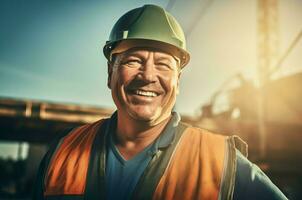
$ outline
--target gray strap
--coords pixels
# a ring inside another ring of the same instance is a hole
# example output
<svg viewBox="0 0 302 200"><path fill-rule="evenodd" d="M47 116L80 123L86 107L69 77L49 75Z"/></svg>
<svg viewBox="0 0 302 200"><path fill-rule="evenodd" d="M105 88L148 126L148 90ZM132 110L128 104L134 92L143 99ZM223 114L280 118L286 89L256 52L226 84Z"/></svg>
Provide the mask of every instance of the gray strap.
<svg viewBox="0 0 302 200"><path fill-rule="evenodd" d="M233 136L231 136L231 137L234 142L236 149L238 149L246 158L248 155L248 146L246 142L245 142L239 137L235 135Z"/></svg>

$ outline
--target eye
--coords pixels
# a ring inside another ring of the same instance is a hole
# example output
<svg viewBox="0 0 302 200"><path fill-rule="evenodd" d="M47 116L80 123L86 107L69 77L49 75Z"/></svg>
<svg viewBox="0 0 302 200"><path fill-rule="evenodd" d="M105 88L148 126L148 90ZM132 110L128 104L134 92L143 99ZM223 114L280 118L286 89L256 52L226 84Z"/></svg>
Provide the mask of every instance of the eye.
<svg viewBox="0 0 302 200"><path fill-rule="evenodd" d="M126 59L126 60L122 62L122 65L130 67L137 67L141 66L142 63L141 60L137 59Z"/></svg>
<svg viewBox="0 0 302 200"><path fill-rule="evenodd" d="M156 67L158 70L165 71L173 70L173 66L172 65L165 62L158 62L157 64L156 62Z"/></svg>

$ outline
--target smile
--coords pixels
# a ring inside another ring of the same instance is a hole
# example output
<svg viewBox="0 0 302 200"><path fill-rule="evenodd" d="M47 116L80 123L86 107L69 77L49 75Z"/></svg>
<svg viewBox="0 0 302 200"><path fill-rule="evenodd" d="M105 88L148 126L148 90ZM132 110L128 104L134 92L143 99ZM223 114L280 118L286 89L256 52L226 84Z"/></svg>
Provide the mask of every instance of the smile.
<svg viewBox="0 0 302 200"><path fill-rule="evenodd" d="M142 96L151 97L155 97L159 95L152 91L135 90L134 89L134 94Z"/></svg>

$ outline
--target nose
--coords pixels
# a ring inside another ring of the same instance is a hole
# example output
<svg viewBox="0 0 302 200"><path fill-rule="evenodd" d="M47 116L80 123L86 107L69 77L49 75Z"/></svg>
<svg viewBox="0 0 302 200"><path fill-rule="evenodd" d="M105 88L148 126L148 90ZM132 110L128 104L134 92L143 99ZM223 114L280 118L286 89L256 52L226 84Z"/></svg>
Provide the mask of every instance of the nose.
<svg viewBox="0 0 302 200"><path fill-rule="evenodd" d="M140 79L144 81L149 83L154 82L155 82L156 78L156 71L154 67L154 63L150 60L148 60L141 68L139 75L138 75Z"/></svg>

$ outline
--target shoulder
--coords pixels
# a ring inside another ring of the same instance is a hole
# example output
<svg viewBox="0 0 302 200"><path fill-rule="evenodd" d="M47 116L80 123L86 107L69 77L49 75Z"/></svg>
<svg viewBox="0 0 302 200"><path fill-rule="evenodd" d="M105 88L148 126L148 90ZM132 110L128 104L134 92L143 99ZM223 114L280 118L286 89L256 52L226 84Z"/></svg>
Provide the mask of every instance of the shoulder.
<svg viewBox="0 0 302 200"><path fill-rule="evenodd" d="M95 135L100 126L108 119L101 119L97 121L89 124L86 124L76 127L73 128L61 135L59 139L59 143L63 141L61 140L72 140L72 141L79 137L84 138L90 137L93 135Z"/></svg>
<svg viewBox="0 0 302 200"><path fill-rule="evenodd" d="M219 151L220 153L218 154L224 154L225 151L230 149L233 154L235 154L235 148L238 146L236 140L237 136L227 136L205 129L197 127L192 126L181 122L179 125L181 126L185 126L186 127L181 137L181 143L184 144L191 146L191 148L195 147L199 148L203 153L207 148L207 151L212 152ZM245 147L247 146L241 145Z"/></svg>
<svg viewBox="0 0 302 200"><path fill-rule="evenodd" d="M277 186L272 183L271 181L264 173L259 167L251 162L237 150L236 153L237 162L237 166L235 184L234 195L234 199L273 199L280 200L287 199L282 193Z"/></svg>
<svg viewBox="0 0 302 200"><path fill-rule="evenodd" d="M57 132L55 137L52 141L45 156L44 157L46 163L49 163L49 161L53 155L61 145L63 142L64 141L68 140L69 144L76 140L76 139L80 137L81 133L86 132L90 133L94 132L92 130L96 128L98 126L102 124L105 120L106 119L102 119L90 124L86 124L79 126L66 128L61 130ZM86 137L90 134L88 134L84 137Z"/></svg>
<svg viewBox="0 0 302 200"><path fill-rule="evenodd" d="M71 152L79 147L83 147L82 143L92 144L92 141L93 143L95 137L99 131L101 126L107 120L105 119L101 119L91 124L85 124L74 128L68 131L61 135L61 137L55 141L55 145L53 147L56 149L64 149L68 148Z"/></svg>
<svg viewBox="0 0 302 200"><path fill-rule="evenodd" d="M205 129L199 127L195 127L185 123L181 122L180 123L181 126L185 126L186 128L184 132L187 136L202 138L205 138L213 140L224 140L228 138L228 137L218 133Z"/></svg>
<svg viewBox="0 0 302 200"><path fill-rule="evenodd" d="M47 152L41 162L39 168L36 178L36 185L34 195L34 199L43 199L43 195L45 186L44 180L46 176L47 171L52 161L59 152L65 152L68 160L72 153L76 153L79 151L73 151L75 148L82 147L83 141L93 140L94 136L98 130L98 129L107 119L102 119L90 124L85 124L77 127L73 127L67 128L57 132L55 139L51 143L49 147ZM82 150L78 152L83 152Z"/></svg>
<svg viewBox="0 0 302 200"><path fill-rule="evenodd" d="M228 137L220 134L215 133L205 129L189 126L188 125L181 137L180 143L178 148L182 149L181 153L186 152L193 157L197 155L198 159L201 159L207 163L211 163L211 165L216 166L222 169L225 155L225 152L227 148L228 141Z"/></svg>

